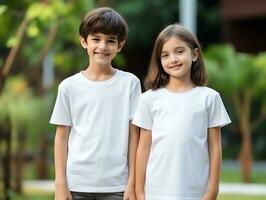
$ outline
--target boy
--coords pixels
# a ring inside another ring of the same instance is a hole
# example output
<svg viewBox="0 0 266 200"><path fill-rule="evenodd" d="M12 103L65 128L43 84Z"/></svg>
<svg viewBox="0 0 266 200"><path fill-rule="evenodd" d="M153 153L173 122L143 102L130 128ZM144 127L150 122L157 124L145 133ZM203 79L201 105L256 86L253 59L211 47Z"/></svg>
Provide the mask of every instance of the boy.
<svg viewBox="0 0 266 200"><path fill-rule="evenodd" d="M127 24L123 17L110 8L105 7L93 10L86 15L79 28L80 40L82 46L87 52L89 59L89 66L84 70L62 81L58 88L58 95L51 118L50 123L57 125L55 140L55 200L79 199L94 200L135 200L134 185L134 173L135 157L139 134L136 126L132 125L130 121L132 120L141 91L139 79L134 75L112 67L111 62L124 45L128 30Z"/></svg>

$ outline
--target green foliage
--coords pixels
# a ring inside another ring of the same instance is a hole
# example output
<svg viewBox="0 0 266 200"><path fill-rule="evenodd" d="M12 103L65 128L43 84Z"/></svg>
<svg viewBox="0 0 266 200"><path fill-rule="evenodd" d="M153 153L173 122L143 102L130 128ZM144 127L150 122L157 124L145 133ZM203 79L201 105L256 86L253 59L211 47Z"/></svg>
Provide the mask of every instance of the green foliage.
<svg viewBox="0 0 266 200"><path fill-rule="evenodd" d="M266 54L262 53L255 56L250 54L240 53L235 52L234 48L230 45L215 45L208 48L205 53L206 63L207 68L209 76L209 84L218 89L223 91L229 95L237 92L241 92L245 90L249 90L252 91L253 97L266 92L266 60Z"/></svg>
<svg viewBox="0 0 266 200"><path fill-rule="evenodd" d="M93 0L83 0L72 2L67 2L63 0L57 0L49 1L46 3L28 0L26 1L21 1L20 5L12 1L8 1L5 5L0 7L0 26L6 28L0 30L0 49L7 50L17 44L18 40L16 37L16 33L23 18L26 17L28 21L27 29L22 41L20 50L17 57L23 62L24 66L14 66L14 68L19 67L23 70L33 66L36 67L40 67L45 49L50 36L51 29L54 28L55 36L49 48L53 50L55 57L63 55L67 55L67 58L63 59L67 62L56 62L56 68L61 70L59 71L63 73L68 73L75 70L86 62L88 60L82 54L82 49L80 46L79 41L78 28L83 17L86 12L93 8L94 2Z"/></svg>
<svg viewBox="0 0 266 200"><path fill-rule="evenodd" d="M142 46L148 47L152 45L156 36L162 28L168 24L177 22L178 16L178 1L168 0L163 1L159 0L150 0L146 1L140 0L131 0L129 1L119 1L117 5L117 9L125 18L129 24L129 30L128 45L132 45L137 44L141 47Z"/></svg>
<svg viewBox="0 0 266 200"><path fill-rule="evenodd" d="M36 140L47 128L47 121L48 115L46 106L44 100L40 98L34 96L28 85L28 84L24 77L20 76L15 76L8 78L0 97L0 125L3 126L7 119L11 124L11 130L13 137L13 146L15 149L18 142L19 134L26 132L26 135L34 135Z"/></svg>

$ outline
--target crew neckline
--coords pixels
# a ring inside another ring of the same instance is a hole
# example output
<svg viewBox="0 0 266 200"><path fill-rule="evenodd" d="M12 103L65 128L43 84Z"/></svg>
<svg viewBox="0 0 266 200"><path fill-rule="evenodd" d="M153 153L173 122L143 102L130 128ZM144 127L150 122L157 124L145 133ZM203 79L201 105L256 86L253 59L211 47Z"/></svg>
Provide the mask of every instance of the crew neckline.
<svg viewBox="0 0 266 200"><path fill-rule="evenodd" d="M161 89L164 91L164 92L174 96L185 96L190 95L196 92L200 87L201 86L196 86L194 87L189 90L182 92L177 92L171 91L168 89L164 87L164 88Z"/></svg>
<svg viewBox="0 0 266 200"><path fill-rule="evenodd" d="M107 85L111 83L117 78L120 73L120 70L119 69L115 69L115 73L108 79L99 81L94 81L89 79L85 77L84 72L84 70L80 71L80 73L79 73L83 80L87 83L91 85L95 85L99 86L103 85Z"/></svg>

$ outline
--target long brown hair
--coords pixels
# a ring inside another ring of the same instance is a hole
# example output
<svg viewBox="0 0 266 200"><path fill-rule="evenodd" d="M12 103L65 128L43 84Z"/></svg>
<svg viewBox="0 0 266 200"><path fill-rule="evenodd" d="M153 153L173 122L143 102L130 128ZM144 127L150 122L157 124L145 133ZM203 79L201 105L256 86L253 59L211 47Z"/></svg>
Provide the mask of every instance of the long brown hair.
<svg viewBox="0 0 266 200"><path fill-rule="evenodd" d="M172 24L163 29L156 39L151 58L149 67L149 71L147 76L145 80L145 88L154 90L167 85L170 79L169 75L163 69L161 62L161 54L164 43L171 37L174 36L183 41L190 47L192 51L197 48L198 50L198 59L192 63L191 70L191 81L196 85L202 86L206 85L207 81L207 75L204 62L203 57L202 51L199 43L196 37L182 26L178 24Z"/></svg>

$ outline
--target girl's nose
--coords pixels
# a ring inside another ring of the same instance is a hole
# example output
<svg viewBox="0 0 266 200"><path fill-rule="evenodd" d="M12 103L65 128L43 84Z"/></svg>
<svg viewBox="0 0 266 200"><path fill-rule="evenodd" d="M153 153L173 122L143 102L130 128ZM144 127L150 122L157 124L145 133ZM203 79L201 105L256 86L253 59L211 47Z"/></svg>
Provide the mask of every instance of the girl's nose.
<svg viewBox="0 0 266 200"><path fill-rule="evenodd" d="M170 62L173 63L177 63L178 61L178 56L174 54L170 55Z"/></svg>

